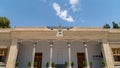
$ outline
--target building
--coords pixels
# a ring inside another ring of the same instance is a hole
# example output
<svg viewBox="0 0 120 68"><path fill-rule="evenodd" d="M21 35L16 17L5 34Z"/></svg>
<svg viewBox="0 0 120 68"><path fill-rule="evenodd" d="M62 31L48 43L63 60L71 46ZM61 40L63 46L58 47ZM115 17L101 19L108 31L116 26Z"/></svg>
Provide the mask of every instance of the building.
<svg viewBox="0 0 120 68"><path fill-rule="evenodd" d="M37 62L38 64L38 68L46 68L46 63L48 62L51 64L53 61L56 65L64 65L65 62L68 62L69 68L70 68L71 62L74 62L75 66L75 68L80 68L84 67L82 65L83 61L86 61L87 65L87 68L89 68L90 64L89 63L91 60L93 63L94 68L101 68L101 63L103 59L106 63L106 68L120 68L120 29L112 29L94 28L88 28L70 27L63 27L59 26L57 27L19 27L8 29L0 29L0 65L5 64L6 68L15 68L15 63L18 62L19 62L19 68L27 68L27 63L30 61L32 65L32 67L30 68L33 68L34 64L34 62Z"/></svg>

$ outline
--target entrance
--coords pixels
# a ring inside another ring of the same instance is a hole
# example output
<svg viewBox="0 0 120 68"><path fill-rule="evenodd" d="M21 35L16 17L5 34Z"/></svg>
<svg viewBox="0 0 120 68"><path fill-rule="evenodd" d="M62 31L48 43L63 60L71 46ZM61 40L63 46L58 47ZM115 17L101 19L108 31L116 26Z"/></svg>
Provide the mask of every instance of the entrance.
<svg viewBox="0 0 120 68"><path fill-rule="evenodd" d="M57 55L56 53L57 57L56 55L57 60L57 64L63 64L64 62L64 55L63 57L64 53L65 52L58 50ZM62 50L62 49L61 48L61 50Z"/></svg>
<svg viewBox="0 0 120 68"><path fill-rule="evenodd" d="M85 54L83 53L77 53L78 66L78 68L83 68L83 64L82 66L83 62L84 60L85 62Z"/></svg>
<svg viewBox="0 0 120 68"><path fill-rule="evenodd" d="M42 62L42 53L35 53L34 63L35 61L37 64L37 68L41 68Z"/></svg>

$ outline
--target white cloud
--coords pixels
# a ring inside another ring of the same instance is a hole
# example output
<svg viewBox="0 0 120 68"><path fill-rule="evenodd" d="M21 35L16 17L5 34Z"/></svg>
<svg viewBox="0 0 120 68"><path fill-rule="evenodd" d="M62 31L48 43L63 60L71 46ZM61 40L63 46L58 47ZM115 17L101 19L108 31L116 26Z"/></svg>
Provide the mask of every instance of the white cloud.
<svg viewBox="0 0 120 68"><path fill-rule="evenodd" d="M70 4L73 5L77 4L79 1L80 0L69 0Z"/></svg>
<svg viewBox="0 0 120 68"><path fill-rule="evenodd" d="M74 22L74 21L73 17L68 15L68 11L66 10L61 10L61 8L59 4L54 2L53 5L54 10L55 10L57 15L62 19L69 22Z"/></svg>
<svg viewBox="0 0 120 68"><path fill-rule="evenodd" d="M55 3L53 3L53 7L54 9L57 13L58 16L60 14L61 6L60 8L59 4Z"/></svg>
<svg viewBox="0 0 120 68"><path fill-rule="evenodd" d="M71 4L71 8L73 11L77 11L77 7L76 6L79 2L81 0L69 0L70 6Z"/></svg>
<svg viewBox="0 0 120 68"><path fill-rule="evenodd" d="M67 10L63 10L65 11L61 11L60 17L65 18L67 17Z"/></svg>

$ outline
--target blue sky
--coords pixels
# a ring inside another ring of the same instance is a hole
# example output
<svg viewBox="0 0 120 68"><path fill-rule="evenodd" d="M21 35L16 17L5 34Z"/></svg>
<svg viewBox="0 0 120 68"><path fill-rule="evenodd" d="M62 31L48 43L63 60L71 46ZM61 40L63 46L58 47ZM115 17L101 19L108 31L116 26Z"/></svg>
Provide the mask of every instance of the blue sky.
<svg viewBox="0 0 120 68"><path fill-rule="evenodd" d="M120 22L120 0L0 0L0 16L5 16L10 19L12 28L13 27L16 26L55 26L59 24L63 25L64 26L72 26L89 27L102 27L104 24L109 23L111 25L112 23L110 22L114 21L118 23Z"/></svg>

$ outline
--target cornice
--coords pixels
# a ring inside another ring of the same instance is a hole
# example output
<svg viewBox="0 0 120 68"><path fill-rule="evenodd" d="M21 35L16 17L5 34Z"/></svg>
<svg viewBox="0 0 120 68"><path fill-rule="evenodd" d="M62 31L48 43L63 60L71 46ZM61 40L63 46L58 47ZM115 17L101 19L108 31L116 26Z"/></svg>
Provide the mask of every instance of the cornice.
<svg viewBox="0 0 120 68"><path fill-rule="evenodd" d="M8 40L0 39L0 42L11 42L11 40Z"/></svg>

